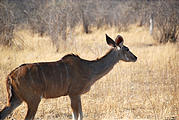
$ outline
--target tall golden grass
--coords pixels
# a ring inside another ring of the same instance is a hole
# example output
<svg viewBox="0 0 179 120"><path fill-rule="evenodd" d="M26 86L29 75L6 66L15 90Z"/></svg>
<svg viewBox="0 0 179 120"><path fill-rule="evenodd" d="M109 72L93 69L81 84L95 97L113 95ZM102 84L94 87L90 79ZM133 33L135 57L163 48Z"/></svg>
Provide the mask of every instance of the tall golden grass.
<svg viewBox="0 0 179 120"><path fill-rule="evenodd" d="M174 44L168 43L164 45L159 45L154 41L145 27L137 27L133 24L128 32L120 32L124 39L124 44L138 57L138 61L135 63L129 63L119 62L110 73L95 83L92 88L91 91L86 94L82 95L82 103L84 115L84 120L100 120L139 119L161 120L162 119L168 120L175 119L179 119L179 49L178 44ZM104 55L110 48L106 43L105 38L105 33L114 38L118 35L117 28L108 28L98 29L92 28L93 33L87 34L83 34L81 31L81 26L70 33L70 36L65 43L60 43L60 48L59 52L56 52L54 47L51 42L50 38L48 36L40 37L36 34L32 34L29 30L15 31L16 38L14 40L17 46L25 45L23 50L16 47L10 49L2 46L0 46L0 108L1 110L6 103L6 94L5 79L8 73L20 64L27 63L45 61L53 61L58 60L66 54L71 53L77 54L82 58L91 60ZM40 119L47 120L68 120L72 119L71 114L70 101L68 97L62 97L55 99L43 99L40 104L35 119L40 120ZM7 119L24 119L28 107L24 103L14 111ZM20 37L21 42L18 41Z"/></svg>

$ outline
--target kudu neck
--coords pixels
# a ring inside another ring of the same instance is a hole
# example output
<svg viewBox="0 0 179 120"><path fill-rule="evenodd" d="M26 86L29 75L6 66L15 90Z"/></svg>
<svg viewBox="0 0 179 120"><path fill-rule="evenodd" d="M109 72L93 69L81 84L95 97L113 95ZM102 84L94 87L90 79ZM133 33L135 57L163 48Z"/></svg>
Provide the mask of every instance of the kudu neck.
<svg viewBox="0 0 179 120"><path fill-rule="evenodd" d="M92 77L93 75L92 79L95 80L96 80L102 77L110 71L113 67L119 60L118 54L116 49L114 48L112 49L105 55L99 59L96 60L91 63L92 73Z"/></svg>

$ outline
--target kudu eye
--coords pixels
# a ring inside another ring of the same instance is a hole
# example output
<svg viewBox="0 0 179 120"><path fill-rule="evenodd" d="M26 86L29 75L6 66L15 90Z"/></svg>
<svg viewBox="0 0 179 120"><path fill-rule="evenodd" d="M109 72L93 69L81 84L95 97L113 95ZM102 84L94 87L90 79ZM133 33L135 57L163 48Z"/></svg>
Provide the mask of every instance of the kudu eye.
<svg viewBox="0 0 179 120"><path fill-rule="evenodd" d="M123 50L128 52L129 51L128 47L123 46L122 48Z"/></svg>
<svg viewBox="0 0 179 120"><path fill-rule="evenodd" d="M126 51L129 51L128 47L127 49L126 47Z"/></svg>

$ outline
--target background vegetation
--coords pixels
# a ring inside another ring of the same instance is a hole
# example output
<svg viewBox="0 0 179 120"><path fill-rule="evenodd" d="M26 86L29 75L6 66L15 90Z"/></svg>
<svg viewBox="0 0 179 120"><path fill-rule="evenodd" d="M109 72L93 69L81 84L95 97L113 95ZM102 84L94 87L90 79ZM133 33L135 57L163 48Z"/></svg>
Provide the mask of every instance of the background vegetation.
<svg viewBox="0 0 179 120"><path fill-rule="evenodd" d="M179 2L176 0L169 1L167 0L67 0L37 0L1 0L0 5L0 28L0 44L7 45L17 44L13 42L14 33L13 35L14 29L30 29L33 33L37 33L41 35L41 36L46 35L50 36L53 44L56 46L57 52L59 48L59 40L66 41L73 31L76 26L83 25L83 31L86 33L95 32L90 30L90 26L94 26L98 29L104 26L117 27L117 31L126 30L130 24L138 23L139 26L144 25L149 27L149 19L152 18L154 19L154 24L155 30L154 35L154 39L161 43L172 42L176 42L179 32ZM23 46L23 44L18 47Z"/></svg>
<svg viewBox="0 0 179 120"><path fill-rule="evenodd" d="M115 38L120 33L124 38L124 44L129 47L132 52L138 57L137 63L129 63L119 62L111 72L96 83L92 88L90 92L82 96L82 100L84 115L84 120L107 120L130 119L136 119L175 120L179 119L179 45L178 41L179 27L179 2L176 0L67 0L0 0L0 110L6 103L6 90L5 81L8 73L21 64L26 63L46 61L54 61L58 60L66 54L70 53L74 53L85 59L93 60L105 54L111 48L106 45L105 38L106 33ZM71 120L71 114L70 101L68 97L63 97L55 99L43 99L39 107L36 115L36 119L43 119L48 120L50 119ZM7 119L23 119L26 113L27 107L24 103L14 111ZM153 31L149 33L150 20L153 17Z"/></svg>

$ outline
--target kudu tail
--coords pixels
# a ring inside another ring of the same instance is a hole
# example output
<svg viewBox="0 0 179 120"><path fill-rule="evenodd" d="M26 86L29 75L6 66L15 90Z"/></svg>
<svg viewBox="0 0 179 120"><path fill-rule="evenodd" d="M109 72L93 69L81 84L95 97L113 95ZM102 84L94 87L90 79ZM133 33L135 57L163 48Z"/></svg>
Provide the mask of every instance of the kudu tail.
<svg viewBox="0 0 179 120"><path fill-rule="evenodd" d="M11 83L11 79L8 75L6 82L7 94L7 104L0 112L0 120L2 120L6 118L14 109L20 105L22 101L19 99L13 90L13 88Z"/></svg>
<svg viewBox="0 0 179 120"><path fill-rule="evenodd" d="M10 77L8 77L6 81L6 85L7 93L7 105L9 106L11 98L12 98L13 92L12 83L11 85Z"/></svg>

